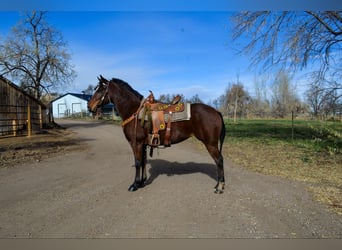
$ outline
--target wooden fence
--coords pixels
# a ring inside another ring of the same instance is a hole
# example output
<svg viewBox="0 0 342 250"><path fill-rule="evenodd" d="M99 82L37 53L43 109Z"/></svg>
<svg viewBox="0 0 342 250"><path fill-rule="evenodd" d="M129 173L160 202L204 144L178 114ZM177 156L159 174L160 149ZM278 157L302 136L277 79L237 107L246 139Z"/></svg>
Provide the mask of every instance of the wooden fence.
<svg viewBox="0 0 342 250"><path fill-rule="evenodd" d="M0 107L0 136L19 136L25 135L30 136L32 131L37 131L42 129L44 121L43 120L43 116L42 112L44 112L40 106L35 105L31 107L30 105L5 105L1 104Z"/></svg>

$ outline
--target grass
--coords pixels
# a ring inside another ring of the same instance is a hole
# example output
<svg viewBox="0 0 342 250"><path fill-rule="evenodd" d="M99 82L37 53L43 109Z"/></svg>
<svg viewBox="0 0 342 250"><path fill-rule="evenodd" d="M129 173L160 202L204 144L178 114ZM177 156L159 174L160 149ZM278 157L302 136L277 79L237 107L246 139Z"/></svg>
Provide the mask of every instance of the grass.
<svg viewBox="0 0 342 250"><path fill-rule="evenodd" d="M226 120L226 128L227 132L224 151L225 155L234 162L244 167L261 173L283 177L308 183L309 189L317 200L329 205L334 211L342 215L342 122L326 122L295 120L292 127L292 120L243 120L235 123Z"/></svg>

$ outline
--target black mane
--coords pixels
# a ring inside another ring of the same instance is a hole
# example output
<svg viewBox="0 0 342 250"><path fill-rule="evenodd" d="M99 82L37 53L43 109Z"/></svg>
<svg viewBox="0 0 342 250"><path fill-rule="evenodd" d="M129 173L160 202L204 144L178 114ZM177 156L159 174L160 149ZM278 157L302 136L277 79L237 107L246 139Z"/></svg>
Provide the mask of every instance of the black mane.
<svg viewBox="0 0 342 250"><path fill-rule="evenodd" d="M125 88L126 89L130 92L131 92L141 100L143 97L143 95L142 95L137 91L131 87L128 83L120 79L114 78L113 77L110 81L110 82L114 82L119 85Z"/></svg>

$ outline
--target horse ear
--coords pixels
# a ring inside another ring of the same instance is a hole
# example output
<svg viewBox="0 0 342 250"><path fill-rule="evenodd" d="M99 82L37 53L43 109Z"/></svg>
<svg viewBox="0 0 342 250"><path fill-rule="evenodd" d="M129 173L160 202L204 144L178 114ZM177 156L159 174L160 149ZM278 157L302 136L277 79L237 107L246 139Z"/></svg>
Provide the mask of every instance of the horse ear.
<svg viewBox="0 0 342 250"><path fill-rule="evenodd" d="M101 74L98 78L99 82L102 84L106 85L108 82L107 78L106 80Z"/></svg>
<svg viewBox="0 0 342 250"><path fill-rule="evenodd" d="M109 81L105 78L101 76L104 83L105 82L107 85Z"/></svg>

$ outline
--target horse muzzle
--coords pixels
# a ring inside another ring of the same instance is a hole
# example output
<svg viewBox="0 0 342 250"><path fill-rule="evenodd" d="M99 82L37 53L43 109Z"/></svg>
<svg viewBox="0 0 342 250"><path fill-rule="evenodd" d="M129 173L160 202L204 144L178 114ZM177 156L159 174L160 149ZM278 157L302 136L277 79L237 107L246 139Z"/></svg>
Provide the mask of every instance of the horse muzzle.
<svg viewBox="0 0 342 250"><path fill-rule="evenodd" d="M89 113L90 112L95 112L97 107L97 105L90 101L89 101L87 106L88 106Z"/></svg>

